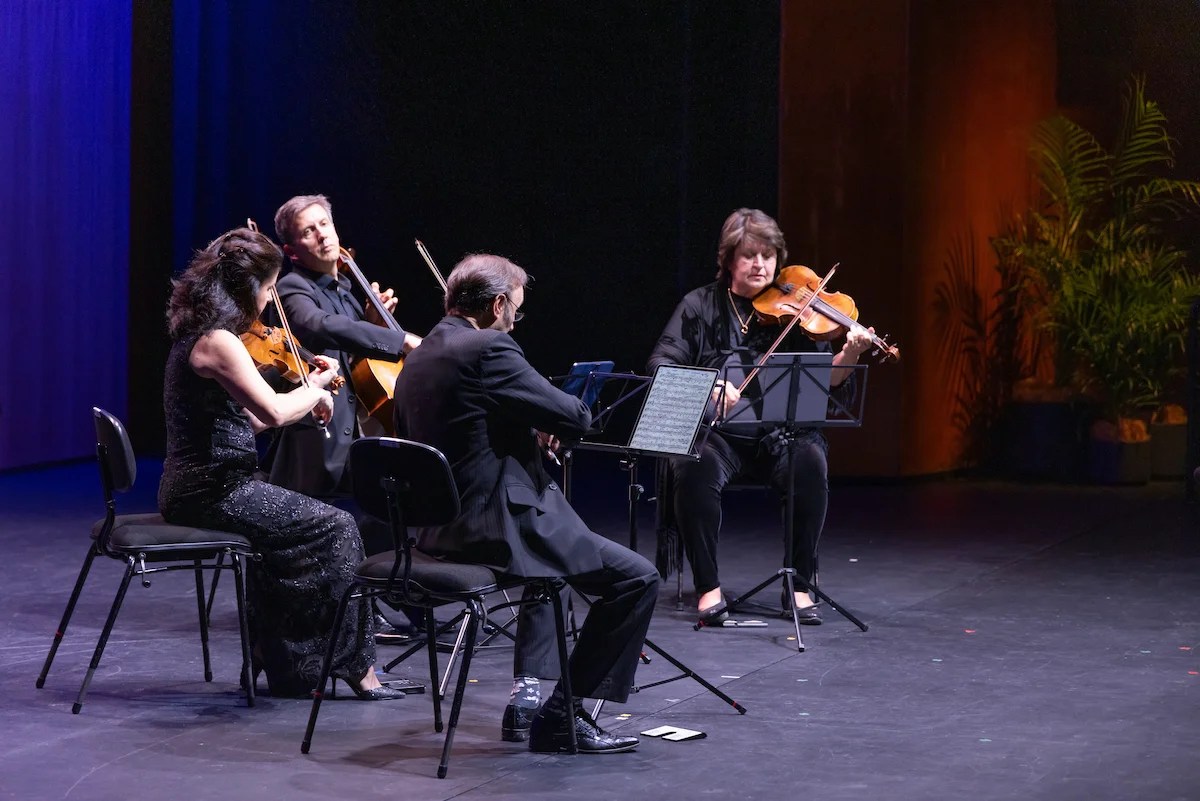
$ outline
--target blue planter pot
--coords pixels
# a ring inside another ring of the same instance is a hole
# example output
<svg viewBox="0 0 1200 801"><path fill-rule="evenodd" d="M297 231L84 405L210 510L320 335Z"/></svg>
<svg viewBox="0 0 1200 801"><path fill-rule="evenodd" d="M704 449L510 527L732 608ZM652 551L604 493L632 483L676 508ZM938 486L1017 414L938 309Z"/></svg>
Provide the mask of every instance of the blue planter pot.
<svg viewBox="0 0 1200 801"><path fill-rule="evenodd" d="M1096 440L1089 441L1089 456L1088 467L1089 477L1094 483L1105 484L1146 484L1151 477L1152 450L1150 441L1130 443Z"/></svg>
<svg viewBox="0 0 1200 801"><path fill-rule="evenodd" d="M1009 406L1001 451L1003 455L1005 473L1021 479L1065 482L1078 482L1085 478L1088 406L1077 402L1014 402Z"/></svg>

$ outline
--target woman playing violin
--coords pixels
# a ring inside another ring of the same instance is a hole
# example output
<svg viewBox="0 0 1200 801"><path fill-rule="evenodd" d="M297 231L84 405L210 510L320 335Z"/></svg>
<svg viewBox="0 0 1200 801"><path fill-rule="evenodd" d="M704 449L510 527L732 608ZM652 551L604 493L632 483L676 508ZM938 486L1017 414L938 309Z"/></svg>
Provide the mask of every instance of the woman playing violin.
<svg viewBox="0 0 1200 801"><path fill-rule="evenodd" d="M780 329L759 320L752 301L772 285L787 253L784 237L776 221L762 211L744 208L734 211L724 222L719 239L717 280L683 296L655 346L648 363L648 374L664 363L724 368L732 356L746 362L768 351ZM733 478L748 477L762 481L786 498L788 471L788 448L779 426L764 425L751 434L710 431L698 461L682 460L668 462L660 475L660 565L672 528L682 536L698 599L698 611L703 622L715 623L726 616L717 563L717 546L721 520L721 495ZM794 543L788 562L807 584L814 579L816 546L824 523L827 505L827 442L818 428L797 431L790 444L794 460ZM845 386L850 370L862 353L873 347L873 329L851 328L841 349L833 356L832 386ZM829 341L813 341L799 325L786 336L778 350L789 352L831 351ZM820 624L820 611L807 592L796 592L794 600L801 623ZM738 399L738 388L730 382L714 390L715 398L730 408Z"/></svg>
<svg viewBox="0 0 1200 801"><path fill-rule="evenodd" d="M333 407L328 386L337 373L336 364L317 356L307 384L287 393L277 393L261 376L239 336L250 328L270 298L282 263L282 253L268 238L248 229L234 229L196 253L186 271L175 282L166 313L172 344L165 373L164 402L167 425L167 451L158 499L163 517L171 523L231 531L248 537L262 558L250 575L255 670L265 670L271 695L305 697L315 687L323 656L331 637L338 643L334 674L347 682L361 699L402 698L404 693L381 686L373 668L375 658L372 621L364 606L348 616L343 631L329 630L339 600L364 552L353 518L348 513L256 479L255 431L311 418L328 423Z"/></svg>

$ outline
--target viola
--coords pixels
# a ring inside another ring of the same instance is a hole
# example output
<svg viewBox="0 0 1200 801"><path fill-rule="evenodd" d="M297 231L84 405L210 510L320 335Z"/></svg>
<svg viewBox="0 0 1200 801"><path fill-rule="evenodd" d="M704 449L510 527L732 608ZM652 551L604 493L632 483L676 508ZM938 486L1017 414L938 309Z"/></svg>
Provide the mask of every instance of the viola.
<svg viewBox="0 0 1200 801"><path fill-rule="evenodd" d="M753 299L752 303L759 320L768 324L784 324L793 317L799 316L799 325L814 340L831 340L844 335L857 324L859 313L853 298L845 293L824 291L823 287L828 281L829 275L823 280L809 267L802 265L791 265L780 270L774 282ZM873 333L869 335L883 361L899 359L899 349Z"/></svg>
<svg viewBox="0 0 1200 801"><path fill-rule="evenodd" d="M825 288L837 268L836 263L823 278L804 265L788 266L778 272L772 285L766 288L752 301L756 314L764 321L783 325L783 329L769 348L757 361L737 390L739 394L743 392L762 367L779 348L789 333L799 324L808 335L815 339L832 339L842 335L852 327L857 326L858 311L851 297L842 293L826 292ZM868 331L876 353L885 361L890 359L899 360L899 349L877 335Z"/></svg>
<svg viewBox="0 0 1200 801"><path fill-rule="evenodd" d="M241 334L240 338L260 372L273 368L282 378L292 383L301 383L302 375L313 369L319 369L315 362L314 354L297 344L294 351L282 328L268 326L256 319L247 332ZM345 384L345 378L339 375L334 377L329 386L330 393L337 394L337 389Z"/></svg>

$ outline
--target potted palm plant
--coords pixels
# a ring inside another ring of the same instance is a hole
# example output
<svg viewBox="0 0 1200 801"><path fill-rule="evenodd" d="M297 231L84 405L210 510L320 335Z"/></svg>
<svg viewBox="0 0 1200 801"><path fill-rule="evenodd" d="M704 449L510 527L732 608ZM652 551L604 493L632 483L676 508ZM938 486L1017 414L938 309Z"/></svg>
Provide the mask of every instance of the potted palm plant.
<svg viewBox="0 0 1200 801"><path fill-rule="evenodd" d="M1170 378L1181 366L1184 330L1191 300L1200 294L1200 280L1187 268L1187 253L1172 240L1171 224L1200 207L1200 182L1172 178L1165 174L1174 166L1172 144L1161 109L1144 94L1144 80L1134 78L1125 88L1121 125L1111 150L1106 149L1091 132L1061 114L1044 121L1037 128L1031 150L1046 202L1016 220L1011 232L992 241L1000 262L1019 265L1017 291L1028 299L1033 335L1051 343L1054 385L1091 399L1095 413L1090 450L1090 472L1095 480L1126 482L1149 478L1149 438L1138 412L1161 403Z"/></svg>

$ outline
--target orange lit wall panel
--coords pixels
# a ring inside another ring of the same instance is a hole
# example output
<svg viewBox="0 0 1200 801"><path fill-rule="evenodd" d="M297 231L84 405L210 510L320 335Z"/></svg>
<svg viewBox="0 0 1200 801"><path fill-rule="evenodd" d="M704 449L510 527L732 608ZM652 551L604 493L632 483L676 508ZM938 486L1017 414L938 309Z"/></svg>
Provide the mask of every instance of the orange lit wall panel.
<svg viewBox="0 0 1200 801"><path fill-rule="evenodd" d="M900 476L941 472L962 467L962 433L954 419L956 393L970 376L952 369L938 348L942 337L933 312L934 295L950 264L967 273L986 302L997 285L988 240L997 230L1004 211L1026 206L1031 193L1026 144L1034 123L1054 110L1055 63L1054 14L1050 0L993 0L983 3L942 0L826 3L792 0L782 3L780 182L780 216L794 259L822 271L841 261L835 288L855 296L864 321L889 334L902 348L903 362L870 369L867 419L862 429L831 432L833 472L844 475Z"/></svg>

